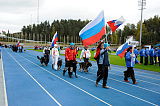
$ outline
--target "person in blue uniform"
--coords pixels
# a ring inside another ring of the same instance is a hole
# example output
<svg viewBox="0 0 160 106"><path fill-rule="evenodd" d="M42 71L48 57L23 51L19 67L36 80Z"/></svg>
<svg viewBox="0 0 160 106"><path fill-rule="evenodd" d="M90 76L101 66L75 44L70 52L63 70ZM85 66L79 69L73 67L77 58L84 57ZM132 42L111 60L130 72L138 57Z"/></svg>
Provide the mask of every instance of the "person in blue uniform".
<svg viewBox="0 0 160 106"><path fill-rule="evenodd" d="M144 57L145 57L145 61L144 65L148 65L148 62L149 50L148 48L145 48L145 52Z"/></svg>
<svg viewBox="0 0 160 106"><path fill-rule="evenodd" d="M151 48L149 51L150 61L150 65L153 65L154 63L153 59L154 55L154 50L152 45Z"/></svg>
<svg viewBox="0 0 160 106"><path fill-rule="evenodd" d="M154 48L154 64L158 64L157 63L158 52L157 48Z"/></svg>
<svg viewBox="0 0 160 106"><path fill-rule="evenodd" d="M134 53L136 57L136 59L139 54L139 52L135 46L134 51Z"/></svg>
<svg viewBox="0 0 160 106"><path fill-rule="evenodd" d="M127 51L125 55L125 60L127 69L128 70L124 72L124 80L125 82L129 82L128 79L128 77L131 77L133 84L137 84L135 77L134 71L133 66L134 68L135 63L139 63L140 64L138 60L137 61L136 57L134 53L132 53L132 47L131 47L127 49Z"/></svg>
<svg viewBox="0 0 160 106"><path fill-rule="evenodd" d="M160 46L157 50L158 57L159 65L160 67Z"/></svg>
<svg viewBox="0 0 160 106"><path fill-rule="evenodd" d="M145 50L143 46L142 49L140 51L140 63L143 63L143 58L145 54Z"/></svg>

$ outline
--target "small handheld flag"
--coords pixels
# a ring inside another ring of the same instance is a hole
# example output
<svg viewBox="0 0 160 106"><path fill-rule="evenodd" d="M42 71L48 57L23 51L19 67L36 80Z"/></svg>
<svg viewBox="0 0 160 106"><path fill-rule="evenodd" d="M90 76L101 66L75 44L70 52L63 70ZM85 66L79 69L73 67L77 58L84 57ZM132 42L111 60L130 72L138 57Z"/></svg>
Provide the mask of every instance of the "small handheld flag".
<svg viewBox="0 0 160 106"><path fill-rule="evenodd" d="M51 45L51 47L54 47L54 43L55 45L57 40L58 42L58 36L57 32L56 32L53 37Z"/></svg>
<svg viewBox="0 0 160 106"><path fill-rule="evenodd" d="M102 37L102 36L106 34L106 28L105 24L104 11L103 11L101 12L100 12L98 16L93 20L86 25L79 33L79 35L82 39L82 42L84 46L89 45L91 45L99 41Z"/></svg>
<svg viewBox="0 0 160 106"><path fill-rule="evenodd" d="M115 32L116 29L125 22L125 19L121 16L119 19L110 21L107 22L110 27L113 33L114 32Z"/></svg>
<svg viewBox="0 0 160 106"><path fill-rule="evenodd" d="M18 48L20 45L20 41L18 41L16 45Z"/></svg>
<svg viewBox="0 0 160 106"><path fill-rule="evenodd" d="M117 55L121 57L122 58L123 58L126 52L129 47L132 47L132 45L130 45L130 42L133 41L133 36L131 37L122 45L117 49L116 54Z"/></svg>

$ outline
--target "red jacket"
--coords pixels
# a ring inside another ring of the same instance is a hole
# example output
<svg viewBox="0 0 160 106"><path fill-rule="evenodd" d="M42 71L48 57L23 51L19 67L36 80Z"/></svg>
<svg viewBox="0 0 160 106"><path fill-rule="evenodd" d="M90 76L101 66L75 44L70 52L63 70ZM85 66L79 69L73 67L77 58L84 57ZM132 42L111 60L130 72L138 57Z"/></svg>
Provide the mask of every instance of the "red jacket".
<svg viewBox="0 0 160 106"><path fill-rule="evenodd" d="M97 49L96 50L96 55L93 57L96 59L99 57L101 46L103 42L100 42L98 45Z"/></svg>
<svg viewBox="0 0 160 106"><path fill-rule="evenodd" d="M66 48L65 53L65 58L70 61L71 60L76 60L76 56L78 52L77 51L76 49Z"/></svg>

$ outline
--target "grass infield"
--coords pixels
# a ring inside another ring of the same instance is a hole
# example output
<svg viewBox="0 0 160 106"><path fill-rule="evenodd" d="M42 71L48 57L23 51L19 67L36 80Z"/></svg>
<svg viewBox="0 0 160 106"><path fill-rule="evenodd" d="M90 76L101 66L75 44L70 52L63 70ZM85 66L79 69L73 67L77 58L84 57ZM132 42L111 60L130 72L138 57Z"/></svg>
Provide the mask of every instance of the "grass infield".
<svg viewBox="0 0 160 106"><path fill-rule="evenodd" d="M137 64L136 64L134 68L147 70L151 71L160 72L160 67L157 65L159 64L155 65L147 65L139 64L141 65ZM114 65L126 66L125 65L125 60L123 57L122 60L119 56L113 55L109 55L110 59L110 63ZM95 51L91 51L91 56L90 60L93 61L95 61L94 57L93 59ZM77 59L78 57L79 59L81 51L78 51ZM41 52L44 50L36 50L35 51ZM26 49L29 50L35 50L33 49ZM138 60L141 60L139 58L138 56ZM61 55L63 55L62 53Z"/></svg>

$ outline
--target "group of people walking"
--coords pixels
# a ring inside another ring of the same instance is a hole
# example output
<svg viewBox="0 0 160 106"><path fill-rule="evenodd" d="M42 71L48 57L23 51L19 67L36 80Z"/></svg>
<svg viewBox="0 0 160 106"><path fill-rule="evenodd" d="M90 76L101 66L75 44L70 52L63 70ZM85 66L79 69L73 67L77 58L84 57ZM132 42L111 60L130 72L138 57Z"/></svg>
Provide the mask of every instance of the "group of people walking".
<svg viewBox="0 0 160 106"><path fill-rule="evenodd" d="M11 48L13 51L14 52L19 52L17 51L22 52L23 52L23 46L19 45L21 46L13 45L12 44Z"/></svg>
<svg viewBox="0 0 160 106"><path fill-rule="evenodd" d="M135 84L137 84L137 82L135 78L134 70L134 66L136 63L141 64L144 62L145 65L149 64L148 63L148 56L150 56L150 63L153 64L154 64L158 61L156 60L155 60L158 56L158 59L160 59L160 49L153 49L153 46L149 51L146 47L145 50L143 47L139 52L136 48L129 47L131 48L128 48L125 54L125 60L127 69L128 70L124 71L124 80L125 82L129 82L128 78L130 77L132 79L132 83ZM94 85L98 86L99 81L103 79L103 82L102 87L104 88L108 88L107 84L108 72L109 68L110 70L110 61L109 56L110 46L108 43L104 43L104 41L101 41L97 47L96 52L94 58L96 60L98 69L97 74L96 84ZM69 77L72 77L72 72L75 72L75 76L77 79L76 70L77 66L75 65L77 64L76 57L78 53L78 50L74 43L70 43L70 45L69 47L65 49L65 67L63 71L63 75L64 77L67 70L68 72ZM52 68L56 70L57 70L57 64L59 56L58 45L55 44L51 51L52 61ZM80 62L82 58L83 59L85 64L87 64L88 63L91 56L90 49L89 51L88 46L85 46L80 55ZM137 59L137 56L140 55L140 63ZM142 60L144 59L145 61ZM155 57L156 55L156 58Z"/></svg>
<svg viewBox="0 0 160 106"><path fill-rule="evenodd" d="M109 68L110 70L110 61L108 53L110 50L109 46L111 46L107 43L103 43L103 41L101 41L98 46L96 50L96 53L94 57L96 59L98 68L97 74L97 78L95 86L96 85L97 87L99 82L102 78L103 80L103 82L102 87L104 88L108 88L107 84L108 72ZM135 84L137 84L137 82L135 78L134 69L133 69L135 64L137 64L135 63L142 64L137 60L137 56L138 56L136 52L137 52L136 49L134 51L134 47L129 47L126 52L124 58L125 56L125 60L127 69L128 70L124 71L124 80L125 82L129 82L128 78L130 77L132 79L132 83Z"/></svg>

